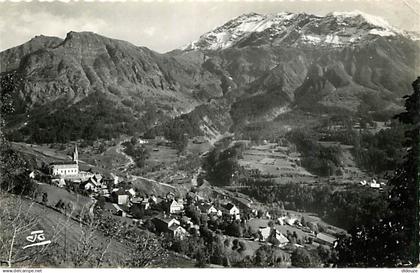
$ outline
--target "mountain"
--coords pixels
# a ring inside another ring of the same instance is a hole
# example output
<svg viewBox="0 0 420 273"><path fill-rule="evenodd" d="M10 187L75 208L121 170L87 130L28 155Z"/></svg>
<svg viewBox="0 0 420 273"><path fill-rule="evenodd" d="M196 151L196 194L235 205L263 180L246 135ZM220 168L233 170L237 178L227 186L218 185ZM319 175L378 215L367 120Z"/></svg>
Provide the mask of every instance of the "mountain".
<svg viewBox="0 0 420 273"><path fill-rule="evenodd" d="M197 40L183 47L183 50L192 50L196 49L207 50L219 50L233 47L258 46L264 45L279 46L277 45L300 47L311 45L330 47L341 47L361 44L378 36L383 37L389 37L400 36L418 41L419 36L414 33L407 32L393 27L387 22L381 18L357 11L354 12L336 12L330 13L325 16L319 16L303 13L298 14L285 12L276 14L264 15L255 13L245 14L236 18L217 28L203 35Z"/></svg>
<svg viewBox="0 0 420 273"><path fill-rule="evenodd" d="M252 13L242 15L203 35L197 40L182 48L184 52L198 51L203 52L209 57L208 62L217 62L220 68L238 87L230 92L235 99L232 105L231 115L235 124L266 121L297 107L306 111L327 112L334 108L339 112L341 108L355 113L367 96L386 102L383 111L389 111L388 115L400 107L400 98L410 90L410 83L420 71L418 67L420 42L418 34L397 29L381 18L359 12L334 12L322 17L303 13L282 13L267 15Z"/></svg>
<svg viewBox="0 0 420 273"><path fill-rule="evenodd" d="M173 58L162 55L143 47L137 47L127 42L111 39L90 32L70 32L62 42L56 43L60 40L43 39L44 45L35 38L22 46L2 52L0 56L2 63L2 72L14 71L25 79L24 87L20 90L24 99L31 108L35 103L42 104L62 98L75 102L79 101L89 94L98 90L108 94L116 100L129 99L134 96L143 100L147 98L159 104L173 106L174 110L185 111L197 104L194 93L207 92L217 95L218 90L208 89L206 85L206 81L214 82L210 73L197 76L199 69L192 64L181 64ZM16 57L19 57L19 66L16 65Z"/></svg>
<svg viewBox="0 0 420 273"><path fill-rule="evenodd" d="M8 130L19 132L33 141L42 142L53 128L60 138L48 138L48 141L66 141L68 132L73 132L69 138L114 136L119 133L141 133L161 123L163 127L156 131L167 131L176 123L192 134L204 134L210 138L218 136L227 130L241 131L256 124L282 122L282 126L290 126L284 117L304 112L318 117L344 113L355 114L362 108L385 120L401 107L401 97L411 91L410 84L419 72L420 43L418 34L397 29L380 18L358 12L346 13L332 13L322 16L300 13L283 13L268 15L252 13L242 15L207 33L183 48L163 54L119 40L112 39L90 32L69 32L65 39L39 36L24 44L0 53L2 92L12 94L17 110L8 120ZM107 128L106 133L91 133L102 128ZM61 124L72 124L63 129ZM374 102L382 102L379 108ZM294 121L292 126L300 126Z"/></svg>

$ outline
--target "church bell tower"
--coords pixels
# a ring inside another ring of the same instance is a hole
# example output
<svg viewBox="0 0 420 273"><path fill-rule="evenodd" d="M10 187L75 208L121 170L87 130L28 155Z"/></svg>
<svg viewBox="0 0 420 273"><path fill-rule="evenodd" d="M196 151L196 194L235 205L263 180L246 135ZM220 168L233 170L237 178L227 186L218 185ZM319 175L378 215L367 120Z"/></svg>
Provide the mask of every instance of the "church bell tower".
<svg viewBox="0 0 420 273"><path fill-rule="evenodd" d="M74 149L73 156L73 160L77 165L78 163L78 153L77 146L76 144Z"/></svg>

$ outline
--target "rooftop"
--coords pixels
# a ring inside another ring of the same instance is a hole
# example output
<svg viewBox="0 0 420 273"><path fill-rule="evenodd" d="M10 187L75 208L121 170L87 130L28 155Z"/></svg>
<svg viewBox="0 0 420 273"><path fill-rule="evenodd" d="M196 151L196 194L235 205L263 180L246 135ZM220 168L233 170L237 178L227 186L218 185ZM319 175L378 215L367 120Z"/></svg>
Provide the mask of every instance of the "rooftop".
<svg viewBox="0 0 420 273"><path fill-rule="evenodd" d="M50 166L59 165L79 165L75 162L73 161L69 161L65 162L54 162L50 163Z"/></svg>
<svg viewBox="0 0 420 273"><path fill-rule="evenodd" d="M332 244L337 240L334 236L324 233L318 233L316 237L321 240L325 241Z"/></svg>

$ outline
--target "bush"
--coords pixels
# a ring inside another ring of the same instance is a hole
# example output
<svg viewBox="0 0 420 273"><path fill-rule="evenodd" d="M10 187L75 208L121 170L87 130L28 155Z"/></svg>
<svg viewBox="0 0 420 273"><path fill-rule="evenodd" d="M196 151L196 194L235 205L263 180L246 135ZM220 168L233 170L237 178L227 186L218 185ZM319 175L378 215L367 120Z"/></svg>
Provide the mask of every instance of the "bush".
<svg viewBox="0 0 420 273"><path fill-rule="evenodd" d="M305 268L318 267L321 265L319 256L315 253L313 253L303 248L296 248L293 252L291 256L291 260L292 266L301 268Z"/></svg>

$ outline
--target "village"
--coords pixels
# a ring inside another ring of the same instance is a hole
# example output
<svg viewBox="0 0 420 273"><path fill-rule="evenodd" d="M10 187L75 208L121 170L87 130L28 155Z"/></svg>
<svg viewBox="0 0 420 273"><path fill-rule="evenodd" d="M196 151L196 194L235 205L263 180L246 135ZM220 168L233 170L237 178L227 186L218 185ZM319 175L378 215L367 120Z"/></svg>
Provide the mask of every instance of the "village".
<svg viewBox="0 0 420 273"><path fill-rule="evenodd" d="M301 213L283 210L272 210L255 201L243 198L232 198L227 195L221 194L214 198L204 198L193 188L185 194L176 193L168 190L167 194L146 194L141 192L131 183L112 173L105 175L98 172L82 170L79 167L79 160L78 147L74 146L72 161L53 162L49 166L50 178L50 185L60 189L70 191L90 197L93 202L90 211L96 214L106 214L143 229L148 230L158 235L163 234L175 240L187 240L191 236L201 236L204 229L227 238L239 241L248 254L252 256L259 247L266 245L276 247L280 251L286 254L286 266L290 261L290 255L293 249L300 248L315 249L320 246L328 248L334 248L338 237L343 231L321 225L315 221L310 221L310 217L306 219ZM63 206L64 202L60 198L55 207ZM30 172L30 178L36 179L35 172Z"/></svg>

